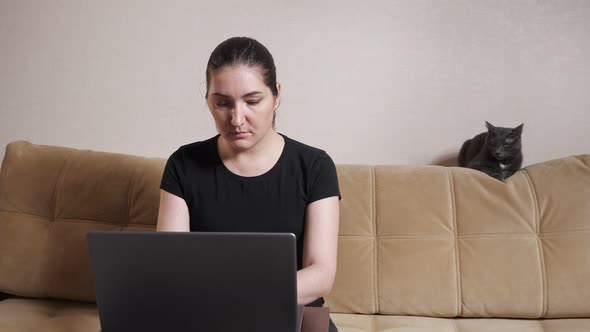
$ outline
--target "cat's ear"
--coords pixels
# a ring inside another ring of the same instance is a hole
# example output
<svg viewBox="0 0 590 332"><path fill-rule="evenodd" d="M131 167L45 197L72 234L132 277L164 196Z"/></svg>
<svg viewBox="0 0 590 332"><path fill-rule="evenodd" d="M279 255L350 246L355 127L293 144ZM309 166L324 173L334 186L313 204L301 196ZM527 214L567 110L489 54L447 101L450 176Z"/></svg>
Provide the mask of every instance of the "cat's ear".
<svg viewBox="0 0 590 332"><path fill-rule="evenodd" d="M513 134L517 136L521 136L524 124L524 123L520 125L513 129Z"/></svg>
<svg viewBox="0 0 590 332"><path fill-rule="evenodd" d="M485 123L486 127L489 131L493 131L497 128L490 123L486 121Z"/></svg>

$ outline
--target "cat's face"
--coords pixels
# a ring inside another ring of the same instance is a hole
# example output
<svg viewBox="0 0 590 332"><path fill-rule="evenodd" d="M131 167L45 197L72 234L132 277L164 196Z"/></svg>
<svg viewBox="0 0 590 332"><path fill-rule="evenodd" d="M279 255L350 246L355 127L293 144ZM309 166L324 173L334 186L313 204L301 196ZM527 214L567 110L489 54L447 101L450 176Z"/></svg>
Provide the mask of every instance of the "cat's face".
<svg viewBox="0 0 590 332"><path fill-rule="evenodd" d="M518 154L521 149L521 136L524 123L515 128L510 128L496 127L487 122L486 123L488 130L488 148L491 154L498 160L508 159Z"/></svg>

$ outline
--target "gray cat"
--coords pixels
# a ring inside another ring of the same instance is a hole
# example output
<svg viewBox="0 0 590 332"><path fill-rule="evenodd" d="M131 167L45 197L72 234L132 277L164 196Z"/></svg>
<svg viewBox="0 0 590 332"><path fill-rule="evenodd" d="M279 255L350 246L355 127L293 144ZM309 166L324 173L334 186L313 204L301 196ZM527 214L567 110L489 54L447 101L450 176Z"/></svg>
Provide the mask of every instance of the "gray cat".
<svg viewBox="0 0 590 332"><path fill-rule="evenodd" d="M523 158L521 144L521 136L524 123L515 128L508 128L496 127L486 121L487 132L483 132L464 142L458 156L458 166L472 168L483 172L499 180L504 180L510 177L521 168Z"/></svg>

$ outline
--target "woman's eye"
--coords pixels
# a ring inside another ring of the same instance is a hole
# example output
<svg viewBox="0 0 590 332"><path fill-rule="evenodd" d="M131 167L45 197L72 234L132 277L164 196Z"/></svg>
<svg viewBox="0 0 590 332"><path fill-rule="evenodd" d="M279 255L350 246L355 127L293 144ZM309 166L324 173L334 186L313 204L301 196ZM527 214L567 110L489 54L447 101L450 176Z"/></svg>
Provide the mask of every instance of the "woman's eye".
<svg viewBox="0 0 590 332"><path fill-rule="evenodd" d="M249 100L251 101L247 101L248 105L256 105L260 103L260 100Z"/></svg>
<svg viewBox="0 0 590 332"><path fill-rule="evenodd" d="M216 105L218 107L227 107L231 104L229 102L221 101L222 102L217 102Z"/></svg>

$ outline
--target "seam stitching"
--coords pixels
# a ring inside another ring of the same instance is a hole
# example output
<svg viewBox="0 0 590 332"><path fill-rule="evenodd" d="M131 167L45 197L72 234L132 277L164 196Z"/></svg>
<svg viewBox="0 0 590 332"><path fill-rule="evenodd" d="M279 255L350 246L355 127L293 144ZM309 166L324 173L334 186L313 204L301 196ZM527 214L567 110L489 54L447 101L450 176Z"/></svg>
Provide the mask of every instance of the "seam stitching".
<svg viewBox="0 0 590 332"><path fill-rule="evenodd" d="M546 269L543 251L542 243L540 235L541 222L539 205L537 193L531 178L525 168L523 172L528 183L534 206L533 209L535 225L535 232L537 239L537 246L539 254L540 273L542 290L542 296L541 311L538 317L540 318L545 316L547 312L547 292Z"/></svg>
<svg viewBox="0 0 590 332"><path fill-rule="evenodd" d="M137 178L141 164L139 162L134 171L131 179L131 183L129 188L127 204L128 204L128 209L127 218L126 222L124 226L126 227L130 224L131 218L130 220L131 210L131 201L134 189L136 184Z"/></svg>
<svg viewBox="0 0 590 332"><path fill-rule="evenodd" d="M462 311L462 292L461 273L459 255L458 225L457 219L456 206L455 190L454 189L453 178L451 170L448 171L449 177L450 194L451 200L451 209L453 224L455 258L456 288L457 298L456 315L461 317Z"/></svg>
<svg viewBox="0 0 590 332"><path fill-rule="evenodd" d="M376 181L375 168L374 166L370 168L371 172L372 198L372 211L373 233L373 241L374 273L374 283L373 287L374 297L374 309L373 307L375 313L380 313L379 302L379 292L378 285L379 281L378 274L379 273L378 266L378 253L377 232L376 199Z"/></svg>
<svg viewBox="0 0 590 332"><path fill-rule="evenodd" d="M60 170L59 176L54 186L52 195L53 201L53 213L51 218L46 218L50 220L46 225L45 239L44 248L44 252L49 252L49 229L57 217L57 197L58 193L62 186L65 176L66 170L69 169L73 155L70 153L66 158L63 165ZM39 290L43 289L43 296L48 298L49 294L49 288L42 288L43 282L46 276L43 275L43 273L46 269L49 264L48 260L50 259L50 256L45 258L45 266L42 266L39 272Z"/></svg>

